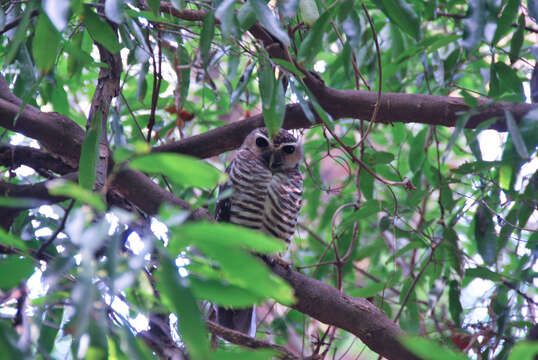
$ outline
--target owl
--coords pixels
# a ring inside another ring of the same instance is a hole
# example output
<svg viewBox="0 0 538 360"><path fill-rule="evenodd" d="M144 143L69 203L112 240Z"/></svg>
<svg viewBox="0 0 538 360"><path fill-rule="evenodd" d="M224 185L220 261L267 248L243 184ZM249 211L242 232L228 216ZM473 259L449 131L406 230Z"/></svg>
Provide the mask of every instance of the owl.
<svg viewBox="0 0 538 360"><path fill-rule="evenodd" d="M245 139L226 171L229 175L229 181L221 188L221 192L231 187L231 196L218 202L215 215L217 221L224 221L254 229L278 238L289 244L294 233L302 201L302 175L299 169L299 164L302 157L302 146L293 134L282 129L271 139L266 128L259 128L252 131ZM240 331L253 337L256 331L255 320L255 308L237 309L230 309L218 307L216 312L218 324Z"/></svg>

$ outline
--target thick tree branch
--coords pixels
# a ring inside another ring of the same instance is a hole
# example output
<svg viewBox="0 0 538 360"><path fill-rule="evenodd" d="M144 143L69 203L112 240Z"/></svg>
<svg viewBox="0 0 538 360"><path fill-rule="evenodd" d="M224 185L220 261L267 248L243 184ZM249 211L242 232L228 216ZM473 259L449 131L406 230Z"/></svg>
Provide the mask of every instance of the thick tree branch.
<svg viewBox="0 0 538 360"><path fill-rule="evenodd" d="M0 182L0 196L4 197L19 198L24 199L15 207L0 206L0 227L6 230L10 227L13 221L19 213L21 211L29 208L33 208L45 204L57 203L65 200L68 198L61 196L57 196L49 194L47 185L50 183L50 180L45 181L33 184L15 184L4 182ZM77 173L70 173L61 178L70 181L75 181L77 177Z"/></svg>
<svg viewBox="0 0 538 360"><path fill-rule="evenodd" d="M389 359L414 359L420 359L400 344L398 339L405 334L384 312L365 299L352 297L327 284L313 278L308 277L298 272L292 271L276 263L272 270L279 276L285 280L293 287L297 302L293 308L322 322L345 330L355 335L373 351Z"/></svg>
<svg viewBox="0 0 538 360"><path fill-rule="evenodd" d="M20 108L20 106L4 99L0 99L0 126L10 130L24 134L24 135L37 140L48 150L59 155L69 166L78 167L78 160L80 156L80 151L84 136L84 131L79 125L69 118L57 113L36 112L31 109L27 108L23 111L15 123L14 120Z"/></svg>
<svg viewBox="0 0 538 360"><path fill-rule="evenodd" d="M32 168L37 172L42 173L49 170L61 175L76 171L76 169L68 165L58 158L45 151L26 146L17 146L6 144L0 144L0 165L15 169L23 164Z"/></svg>

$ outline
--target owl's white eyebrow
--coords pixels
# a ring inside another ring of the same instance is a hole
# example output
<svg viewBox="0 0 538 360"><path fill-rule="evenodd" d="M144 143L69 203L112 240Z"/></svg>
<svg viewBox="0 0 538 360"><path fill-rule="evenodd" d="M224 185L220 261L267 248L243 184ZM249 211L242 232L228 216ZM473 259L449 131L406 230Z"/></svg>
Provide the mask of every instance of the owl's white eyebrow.
<svg viewBox="0 0 538 360"><path fill-rule="evenodd" d="M267 140L269 140L266 136L261 133L256 133L256 135L262 137Z"/></svg>
<svg viewBox="0 0 538 360"><path fill-rule="evenodd" d="M297 142L287 142L283 143L280 143L279 146L284 146L291 145L296 146L297 144Z"/></svg>

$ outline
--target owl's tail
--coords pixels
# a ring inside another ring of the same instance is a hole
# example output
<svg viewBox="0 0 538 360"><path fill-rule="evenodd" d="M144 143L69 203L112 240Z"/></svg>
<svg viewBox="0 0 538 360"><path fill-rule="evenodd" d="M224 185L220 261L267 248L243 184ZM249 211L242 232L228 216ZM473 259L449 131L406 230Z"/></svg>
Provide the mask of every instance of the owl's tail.
<svg viewBox="0 0 538 360"><path fill-rule="evenodd" d="M239 331L250 336L251 337L255 337L256 329L256 308L254 307L238 309L232 309L221 307L217 307L216 315L217 323L223 326L234 330Z"/></svg>

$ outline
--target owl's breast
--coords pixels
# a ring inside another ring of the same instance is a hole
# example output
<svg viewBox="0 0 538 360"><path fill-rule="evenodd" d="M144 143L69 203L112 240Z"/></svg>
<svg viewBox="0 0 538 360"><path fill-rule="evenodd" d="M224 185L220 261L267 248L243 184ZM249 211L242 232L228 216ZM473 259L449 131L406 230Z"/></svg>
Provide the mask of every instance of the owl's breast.
<svg viewBox="0 0 538 360"><path fill-rule="evenodd" d="M289 242L294 233L298 215L301 206L302 190L302 181L301 176L279 173L274 174L260 162L255 159L240 159L243 161L234 161L230 168L230 177L233 187L231 198L230 222L259 230Z"/></svg>

